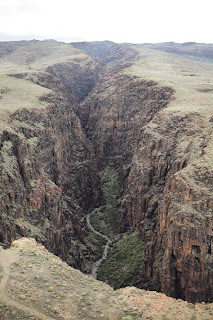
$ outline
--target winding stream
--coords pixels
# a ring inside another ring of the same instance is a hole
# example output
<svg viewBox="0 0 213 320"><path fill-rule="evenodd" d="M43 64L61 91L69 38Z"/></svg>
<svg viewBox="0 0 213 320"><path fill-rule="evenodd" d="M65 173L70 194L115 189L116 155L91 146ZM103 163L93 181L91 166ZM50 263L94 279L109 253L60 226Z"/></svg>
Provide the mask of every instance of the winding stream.
<svg viewBox="0 0 213 320"><path fill-rule="evenodd" d="M90 213L86 215L86 219L87 225L90 230L97 235L101 236L102 237L107 241L104 247L102 258L98 260L94 263L94 265L92 269L92 275L96 280L97 278L97 272L99 267L104 259L106 259L108 252L110 244L112 244L112 239L109 238L105 235L94 229L94 228L90 222L90 216L95 213L99 210L101 209L99 208L97 208Z"/></svg>

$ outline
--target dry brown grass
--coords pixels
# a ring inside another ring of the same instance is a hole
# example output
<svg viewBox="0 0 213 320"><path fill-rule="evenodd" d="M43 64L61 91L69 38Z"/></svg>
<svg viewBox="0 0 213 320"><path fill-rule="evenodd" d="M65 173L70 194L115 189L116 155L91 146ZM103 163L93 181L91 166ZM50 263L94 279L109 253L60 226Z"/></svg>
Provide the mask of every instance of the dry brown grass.
<svg viewBox="0 0 213 320"><path fill-rule="evenodd" d="M11 131L12 129L8 123L8 119L9 115L20 109L38 109L47 107L48 103L39 99L42 96L51 93L52 91L29 81L29 76L33 73L42 71L44 73L47 67L59 63L66 63L66 62L83 65L88 63L92 64L92 58L81 51L68 44L60 43L53 41L42 41L44 42L35 41L18 48L10 54L0 58L0 132L6 129ZM14 74L18 75L23 74L23 78L20 78L9 76Z"/></svg>
<svg viewBox="0 0 213 320"><path fill-rule="evenodd" d="M42 246L36 243L35 240L24 238L14 242L11 249L0 251L0 266L4 267L3 273L8 273L9 279L6 286L0 296L0 303L5 313L9 311L15 315L14 319L26 319L26 315L30 310L33 320L37 311L41 319L70 319L80 320L84 319L127 320L152 319L161 320L165 319L178 320L192 320L194 315L198 315L196 319L211 320L213 315L213 304L198 304L194 305L184 301L166 297L164 294L142 290L131 287L115 291L108 285L81 273L81 272L70 267L59 258L50 253ZM7 295L2 294L7 291Z"/></svg>
<svg viewBox="0 0 213 320"><path fill-rule="evenodd" d="M156 50L134 47L138 53L138 60L136 60L132 66L125 70L127 73L136 75L144 79L150 79L156 81L162 86L168 86L174 88L176 92L175 99L169 104L168 109L170 111L177 112L175 111L188 112L194 111L196 112L207 113L212 110L213 90L213 64L209 63L199 62L184 59L182 57Z"/></svg>

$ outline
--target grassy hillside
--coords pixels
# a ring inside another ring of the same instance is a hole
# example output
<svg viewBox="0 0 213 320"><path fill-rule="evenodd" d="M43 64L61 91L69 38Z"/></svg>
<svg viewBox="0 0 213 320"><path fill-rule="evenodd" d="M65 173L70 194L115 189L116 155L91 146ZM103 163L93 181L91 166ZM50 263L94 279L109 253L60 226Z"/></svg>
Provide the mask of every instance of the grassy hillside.
<svg viewBox="0 0 213 320"><path fill-rule="evenodd" d="M11 74L31 74L38 71L45 71L47 67L60 63L87 64L92 64L93 60L85 53L69 44L60 43L53 40L40 42L41 41L35 41L15 43L1 43L0 49L3 51L0 61L0 112L13 111L18 108L29 108L33 106L37 107L43 104L37 99L40 95L48 93L48 91L40 88L23 79L8 77ZM213 94L213 64L187 60L179 56L161 51L133 46L128 47L137 51L138 57L131 67L127 68L124 72L130 74L138 76L144 79L150 79L156 81L161 85L171 86L176 90L175 99L169 106L174 111L186 111L207 112L211 109ZM5 49L8 44L8 50Z"/></svg>
<svg viewBox="0 0 213 320"><path fill-rule="evenodd" d="M176 126L170 128L171 132L166 129L169 135L176 130L176 134L180 137L183 128L190 130L190 126L193 138L187 139L184 135L178 143L176 150L176 154L182 156L186 155L190 149L190 159L197 162L204 160L209 168L213 165L212 161L213 139L209 138L212 136L212 123L213 111L212 107L213 95L213 64L211 63L187 60L177 55L151 49L134 47L138 53L138 58L132 65L124 70L124 73L135 75L143 79L148 79L156 81L157 85L172 87L175 91L174 98L159 114L159 118L169 125L172 118L177 121ZM145 129L147 133L149 133L154 137L164 139L164 136L159 132L158 121L151 121ZM190 124L184 124L186 118L191 119ZM206 147L202 158L201 155L201 148ZM186 170L193 171L192 167L189 165Z"/></svg>
<svg viewBox="0 0 213 320"><path fill-rule="evenodd" d="M140 46L142 47L159 50L174 54L176 54L188 59L206 62L213 62L213 45L211 44L207 44L191 42L181 43L170 42L166 42L164 43L157 43L153 44L149 43L141 44Z"/></svg>
<svg viewBox="0 0 213 320"><path fill-rule="evenodd" d="M31 41L26 45L20 46L10 53L5 55L1 58L3 63L8 62L12 63L16 65L26 65L34 70L37 69L41 70L49 66L57 63L66 62L74 62L72 63L87 61L91 61L90 57L82 51L75 48L72 45L58 42L53 40L47 40L43 41Z"/></svg>
<svg viewBox="0 0 213 320"><path fill-rule="evenodd" d="M2 53L0 59L0 131L1 131L9 127L9 115L20 109L35 109L47 107L49 104L40 97L50 94L53 94L53 91L36 84L29 81L33 74L40 72L45 72L48 67L62 63L66 63L83 66L86 64L92 65L93 61L88 55L68 44L59 43L55 41L35 41L25 42L0 43L0 52Z"/></svg>
<svg viewBox="0 0 213 320"><path fill-rule="evenodd" d="M212 109L213 89L213 64L209 63L199 62L187 60L182 57L157 50L143 48L133 47L138 53L138 59L128 68L124 71L126 72L144 79L148 79L156 81L160 85L165 86L169 86L175 89L175 98L167 108L172 111L190 112L192 111L199 112L208 112Z"/></svg>
<svg viewBox="0 0 213 320"><path fill-rule="evenodd" d="M127 320L152 319L159 320L168 319L173 320L212 319L213 313L213 304L198 304L194 305L183 301L166 297L163 293L150 292L130 287L114 291L110 286L83 274L67 265L58 258L48 252L43 246L39 245L32 239L24 238L14 242L11 249L6 250L0 249L0 316L2 320L10 320L39 319L43 320L58 319L80 320L84 319Z"/></svg>

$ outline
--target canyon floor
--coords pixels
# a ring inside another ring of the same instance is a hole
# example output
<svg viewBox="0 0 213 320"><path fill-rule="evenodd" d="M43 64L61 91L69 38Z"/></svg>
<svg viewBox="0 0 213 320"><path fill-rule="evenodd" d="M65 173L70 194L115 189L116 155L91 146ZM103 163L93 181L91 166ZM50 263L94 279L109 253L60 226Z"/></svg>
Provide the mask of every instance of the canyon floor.
<svg viewBox="0 0 213 320"><path fill-rule="evenodd" d="M142 290L132 287L116 290L104 283L94 279L69 266L59 258L50 253L33 239L23 238L14 242L11 248L6 250L1 249L0 254L0 279L1 283L0 296L0 316L2 320L23 320L27 319L38 320L48 320L52 319L61 320L81 320L85 319L126 320L152 319L161 320L190 320L194 319L205 320L211 320L213 316L213 304L194 304L178 299L170 298L161 293Z"/></svg>

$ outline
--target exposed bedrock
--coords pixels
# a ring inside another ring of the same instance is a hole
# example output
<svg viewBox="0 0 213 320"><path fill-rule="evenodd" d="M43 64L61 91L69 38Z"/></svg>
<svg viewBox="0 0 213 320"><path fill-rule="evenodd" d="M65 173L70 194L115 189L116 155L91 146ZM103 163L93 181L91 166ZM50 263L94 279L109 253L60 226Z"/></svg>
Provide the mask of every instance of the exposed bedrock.
<svg viewBox="0 0 213 320"><path fill-rule="evenodd" d="M159 87L156 82L141 80L136 77L132 77L124 74L119 74L112 72L106 74L91 93L80 105L76 110L76 112L81 121L82 126L88 139L92 142L96 156L100 166L105 165L111 161L122 171L124 164L130 164L135 148L140 140L140 131L143 126L150 121L157 112L166 106L172 97L173 89L166 87Z"/></svg>
<svg viewBox="0 0 213 320"><path fill-rule="evenodd" d="M1 177L1 193L0 212L1 216L0 241L7 244L19 236L32 236L45 244L47 248L64 259L73 266L89 272L89 268L84 261L89 260L90 250L85 239L85 227L83 215L83 211L89 207L100 204L100 179L98 175L91 144L87 141L81 128L80 121L76 116L66 95L66 91L58 81L51 76L45 74L31 76L32 80L37 83L42 80L42 85L49 87L57 85L57 94L51 94L40 98L47 102L49 107L37 110L22 110L12 114L8 129L4 130L0 137Z"/></svg>
<svg viewBox="0 0 213 320"><path fill-rule="evenodd" d="M47 68L47 72L58 79L60 79L63 84L67 90L69 98L72 103L78 103L84 100L95 86L104 68L98 63L94 61L85 62L84 59L76 58L75 63L71 62L62 63L56 64Z"/></svg>
<svg viewBox="0 0 213 320"><path fill-rule="evenodd" d="M212 252L213 230L213 216L212 211L213 207L212 186L213 172L211 166L211 157L210 153L212 128L207 119L195 113L184 115L167 111L158 113L148 125L144 127L140 143L134 155L130 172L121 204L120 215L120 231L125 231L132 227L138 228L146 244L145 259L141 272L141 287L162 291L174 297L186 299L190 301L212 301L213 278L212 269L213 263Z"/></svg>

